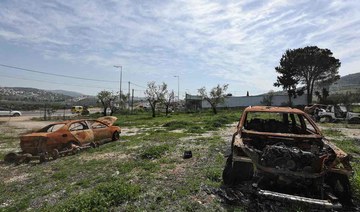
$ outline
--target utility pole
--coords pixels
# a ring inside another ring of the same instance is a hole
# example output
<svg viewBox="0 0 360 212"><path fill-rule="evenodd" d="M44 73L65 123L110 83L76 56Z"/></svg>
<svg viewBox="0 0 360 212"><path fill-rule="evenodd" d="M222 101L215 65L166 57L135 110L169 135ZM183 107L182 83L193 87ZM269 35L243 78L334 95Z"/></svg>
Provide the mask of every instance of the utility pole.
<svg viewBox="0 0 360 212"><path fill-rule="evenodd" d="M130 111L130 80L128 83L128 105Z"/></svg>
<svg viewBox="0 0 360 212"><path fill-rule="evenodd" d="M122 100L121 98L122 96L122 65L114 65L115 68L120 68L120 76L119 89L120 93L119 94L119 107Z"/></svg>
<svg viewBox="0 0 360 212"><path fill-rule="evenodd" d="M134 95L134 89L132 89L132 94L131 107L132 112L133 111L133 107Z"/></svg>
<svg viewBox="0 0 360 212"><path fill-rule="evenodd" d="M179 90L179 75L177 75L173 76L178 78L178 103L180 101Z"/></svg>

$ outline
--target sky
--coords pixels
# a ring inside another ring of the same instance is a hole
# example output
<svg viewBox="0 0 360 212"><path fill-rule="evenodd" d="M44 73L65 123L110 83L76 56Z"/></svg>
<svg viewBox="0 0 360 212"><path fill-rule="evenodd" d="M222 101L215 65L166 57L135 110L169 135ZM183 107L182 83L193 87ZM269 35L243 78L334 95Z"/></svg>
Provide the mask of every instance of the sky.
<svg viewBox="0 0 360 212"><path fill-rule="evenodd" d="M228 93L238 96L246 95L247 90L252 95L280 89L272 87L277 75L274 68L278 65L282 55L286 50L315 45L321 48L329 48L342 63L338 73L342 76L360 71L360 1L354 0L288 0L265 0L261 1L237 0L145 0L121 0L117 1L105 0L75 0L71 1L55 0L0 0L0 64L60 75L73 76L74 78L48 75L0 66L0 86L29 87L52 90L59 89L76 91L89 95L95 95L102 90L119 91L120 69L113 66L122 66L122 88L127 94L129 80L131 89L135 89L135 96L142 96L148 82L154 81L158 84L164 82L177 93L179 83L181 99L187 93L196 94L198 89L204 86L209 89L219 84L229 84Z"/></svg>

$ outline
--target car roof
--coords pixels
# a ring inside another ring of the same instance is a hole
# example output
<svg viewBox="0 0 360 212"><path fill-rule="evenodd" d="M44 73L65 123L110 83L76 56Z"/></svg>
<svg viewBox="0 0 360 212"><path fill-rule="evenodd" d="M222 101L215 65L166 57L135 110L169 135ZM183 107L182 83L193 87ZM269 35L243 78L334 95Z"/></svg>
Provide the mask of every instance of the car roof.
<svg viewBox="0 0 360 212"><path fill-rule="evenodd" d="M267 112L288 113L292 113L303 114L305 113L301 110L295 108L287 107L281 107L263 106L249 106L243 111L246 112Z"/></svg>
<svg viewBox="0 0 360 212"><path fill-rule="evenodd" d="M78 119L76 120L68 120L60 122L55 122L48 125L66 124L67 124L75 122L88 121L99 121L95 119Z"/></svg>

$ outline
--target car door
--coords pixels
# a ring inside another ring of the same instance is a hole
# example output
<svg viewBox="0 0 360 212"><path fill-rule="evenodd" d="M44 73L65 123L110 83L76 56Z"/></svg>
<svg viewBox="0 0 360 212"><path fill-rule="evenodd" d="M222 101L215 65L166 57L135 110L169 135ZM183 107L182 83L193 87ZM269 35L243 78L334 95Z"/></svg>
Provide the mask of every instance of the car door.
<svg viewBox="0 0 360 212"><path fill-rule="evenodd" d="M6 108L0 108L0 116L9 116L10 115L10 111L5 109Z"/></svg>
<svg viewBox="0 0 360 212"><path fill-rule="evenodd" d="M112 134L108 126L101 122L94 120L95 121L88 122L91 129L93 130L94 138L95 141L99 141L108 140L112 138Z"/></svg>
<svg viewBox="0 0 360 212"><path fill-rule="evenodd" d="M84 121L77 121L79 122L75 122L70 125L69 128L70 133L74 136L81 145L93 142L94 140L94 135L92 129L89 129L88 124Z"/></svg>

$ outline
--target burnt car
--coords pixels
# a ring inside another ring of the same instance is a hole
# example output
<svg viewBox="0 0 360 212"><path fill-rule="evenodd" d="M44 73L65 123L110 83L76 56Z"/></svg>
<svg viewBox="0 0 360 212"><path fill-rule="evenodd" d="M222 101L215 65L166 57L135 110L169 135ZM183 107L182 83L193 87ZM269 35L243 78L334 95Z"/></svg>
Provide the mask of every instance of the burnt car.
<svg viewBox="0 0 360 212"><path fill-rule="evenodd" d="M231 152L227 160L223 175L224 184L233 187L247 181L253 184L256 189L258 195L263 195L277 199L285 199L308 203L328 208L337 208L345 204L351 205L351 191L349 178L353 173L349 160L349 155L325 138L310 116L300 110L286 107L276 107L254 106L245 109L237 126L236 132L232 135Z"/></svg>
<svg viewBox="0 0 360 212"><path fill-rule="evenodd" d="M55 159L62 155L69 153L75 153L84 148L92 147L96 147L99 145L109 141L114 141L119 139L121 131L120 127L112 125L118 118L111 116L105 116L107 117L102 117L95 120L72 120L61 122L51 124L35 132L20 136L20 145L22 152L18 153L10 153L5 156L4 160L8 162L16 162L23 161L28 162L33 159L38 159L42 162L50 158Z"/></svg>

